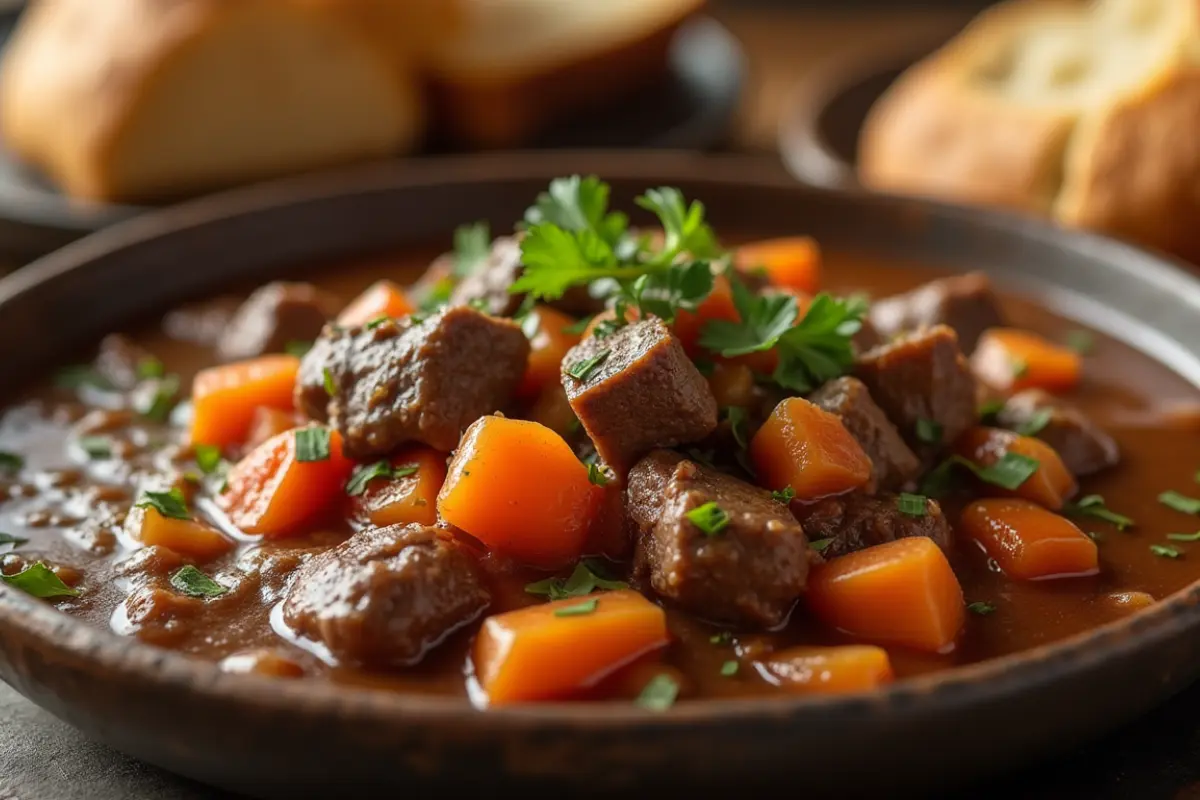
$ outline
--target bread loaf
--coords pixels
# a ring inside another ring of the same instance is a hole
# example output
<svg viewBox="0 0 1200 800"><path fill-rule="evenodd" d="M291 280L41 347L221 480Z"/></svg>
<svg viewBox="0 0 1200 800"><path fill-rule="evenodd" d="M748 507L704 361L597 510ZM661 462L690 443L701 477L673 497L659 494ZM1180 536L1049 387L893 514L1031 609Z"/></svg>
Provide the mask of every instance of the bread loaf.
<svg viewBox="0 0 1200 800"><path fill-rule="evenodd" d="M1004 207L1046 215L1063 224L1090 228L1200 261L1200 135L1200 0L1011 0L984 13L950 43L906 72L876 104L863 127L859 145L860 180L872 189Z"/></svg>
<svg viewBox="0 0 1200 800"><path fill-rule="evenodd" d="M131 202L166 198L356 159L384 156L411 148L420 134L425 116L417 90L345 16L311 3L272 0L36 0L22 17L0 68L0 126L9 149L44 170L71 195L98 200Z"/></svg>

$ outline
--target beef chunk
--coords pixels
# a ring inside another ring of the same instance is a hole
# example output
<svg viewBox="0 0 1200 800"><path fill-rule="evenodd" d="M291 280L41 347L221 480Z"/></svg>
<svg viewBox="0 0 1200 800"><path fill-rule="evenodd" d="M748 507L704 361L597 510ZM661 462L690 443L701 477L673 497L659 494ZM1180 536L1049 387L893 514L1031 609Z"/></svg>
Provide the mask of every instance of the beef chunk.
<svg viewBox="0 0 1200 800"><path fill-rule="evenodd" d="M950 547L952 535L950 527L939 504L931 499L925 501L925 513L921 516L912 516L900 510L898 495L882 494L876 496L854 493L825 499L805 508L800 514L806 532L813 542L829 541L820 551L823 558L832 558L869 547L907 537L920 536L928 537L944 550Z"/></svg>
<svg viewBox="0 0 1200 800"><path fill-rule="evenodd" d="M625 326L604 339L590 337L569 351L562 364L562 382L572 408L603 460L618 472L623 474L638 458L653 449L702 440L717 427L717 405L707 382L661 320L653 318ZM570 374L589 362L595 366L580 378Z"/></svg>
<svg viewBox="0 0 1200 800"><path fill-rule="evenodd" d="M937 451L939 445L922 441L918 434L918 422L924 420L935 423L934 428L941 432L941 443L950 443L976 423L976 381L958 345L954 330L940 325L910 334L867 352L859 358L854 374L867 386L871 396L898 428L908 444L920 455L929 456Z"/></svg>
<svg viewBox="0 0 1200 800"><path fill-rule="evenodd" d="M443 532L421 525L399 525L359 532L341 545L310 560L299 571L283 605L283 619L295 632L321 643L343 664L367 667L403 666L414 663L453 631L475 619L491 601L469 554Z"/></svg>
<svg viewBox="0 0 1200 800"><path fill-rule="evenodd" d="M219 358L225 361L243 360L268 353L283 353L291 342L310 342L319 335L326 321L336 314L338 306L336 299L311 284L305 283L273 282L261 287L251 294L234 315L218 342L217 349Z"/></svg>
<svg viewBox="0 0 1200 800"><path fill-rule="evenodd" d="M419 441L446 453L456 448L462 431L478 418L502 409L511 399L522 378L529 352L529 342L517 324L464 307L451 307L418 322L411 318L346 329L327 326L302 363L296 390L296 405L311 418L330 422L343 435L345 451L355 459L382 455L409 441ZM333 385L332 397L326 389L326 374Z"/></svg>
<svg viewBox="0 0 1200 800"><path fill-rule="evenodd" d="M935 280L907 293L880 300L874 303L870 312L870 320L882 336L889 339L906 332L941 324L948 326L958 334L960 345L964 352L972 353L983 330L1004 325L1004 318L988 278L982 273L971 273Z"/></svg>
<svg viewBox="0 0 1200 800"><path fill-rule="evenodd" d="M474 305L489 313L499 316L510 316L517 311L524 299L524 295L510 293L509 288L520 276L523 270L519 240L513 237L504 237L494 240L489 257L469 275L463 278L454 290L450 298L450 305ZM567 290L563 297L550 304L565 313L581 316L599 313L604 307L604 301L590 297L587 286L578 286Z"/></svg>
<svg viewBox="0 0 1200 800"><path fill-rule="evenodd" d="M128 337L121 334L111 334L104 337L99 344L94 366L100 377L117 390L129 391L136 387L140 380L140 364L152 357L147 351Z"/></svg>
<svg viewBox="0 0 1200 800"><path fill-rule="evenodd" d="M1043 425L1033 433L1055 449L1068 469L1076 476L1085 476L1115 465L1119 460L1119 449L1115 441L1077 409L1042 390L1030 388L1009 398L998 415L998 422L1001 426L1021 432L1029 430L1030 426Z"/></svg>
<svg viewBox="0 0 1200 800"><path fill-rule="evenodd" d="M785 505L773 500L768 492L732 477L700 465L670 451L656 450L639 462L628 475L626 505L635 542L634 573L663 597L704 619L771 629L783 623L805 587L810 556L804 531ZM688 512L713 501L730 517L727 525L713 536L706 533L688 519Z"/></svg>
<svg viewBox="0 0 1200 800"><path fill-rule="evenodd" d="M896 490L916 478L921 469L921 463L880 408L873 401L865 385L856 378L847 376L829 382L808 397L809 401L839 417L847 429L859 443L872 461L872 490Z"/></svg>

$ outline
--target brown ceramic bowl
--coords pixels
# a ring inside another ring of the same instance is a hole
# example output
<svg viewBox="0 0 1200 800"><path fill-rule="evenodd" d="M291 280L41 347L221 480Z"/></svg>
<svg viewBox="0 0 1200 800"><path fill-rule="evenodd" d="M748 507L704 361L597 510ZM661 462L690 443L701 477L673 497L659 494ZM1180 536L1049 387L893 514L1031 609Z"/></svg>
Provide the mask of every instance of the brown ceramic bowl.
<svg viewBox="0 0 1200 800"><path fill-rule="evenodd" d="M761 785L795 787L806 797L923 792L1017 765L1099 734L1150 709L1200 674L1200 587L1194 586L1126 620L1050 646L857 696L687 702L663 714L621 704L549 704L480 712L458 700L223 674L214 665L158 650L83 624L14 590L0 589L0 676L36 703L120 750L198 780L251 794L274 797L409 796L508 789L559 795L624 792L667 783L673 790L749 792ZM139 315L219 289L235 278L262 280L302 261L321 263L448 234L461 219L489 218L495 226L513 224L535 192L559 174L596 172L613 182L613 197L631 197L649 185L679 185L689 197L702 198L721 228L750 235L813 234L830 250L855 249L949 267L969 265L1149 352L1200 386L1200 283L1159 259L1121 244L1008 216L908 200L802 187L764 162L666 154L568 153L451 160L279 184L216 197L129 222L76 243L0 282L0 341L22 343L0 351L0 369L10 379L51 368L76 348Z"/></svg>

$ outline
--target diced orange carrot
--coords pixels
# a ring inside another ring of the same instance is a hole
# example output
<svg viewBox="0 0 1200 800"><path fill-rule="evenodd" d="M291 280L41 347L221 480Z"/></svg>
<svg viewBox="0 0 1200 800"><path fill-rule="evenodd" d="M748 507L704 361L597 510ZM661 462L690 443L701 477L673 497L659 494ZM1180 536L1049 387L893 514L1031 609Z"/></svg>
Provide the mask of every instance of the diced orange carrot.
<svg viewBox="0 0 1200 800"><path fill-rule="evenodd" d="M1020 435L1008 430L980 426L969 430L956 441L955 450L959 455L976 464L985 467L994 465L1010 453L1038 461L1037 470L1013 491L984 481L979 481L981 490L988 494L1003 497L1020 497L1040 504L1052 510L1060 510L1066 501L1077 489L1076 481L1054 449L1040 439Z"/></svg>
<svg viewBox="0 0 1200 800"><path fill-rule="evenodd" d="M795 397L782 400L750 442L749 453L761 483L769 489L780 490L791 485L799 500L812 500L849 491L865 485L870 479L872 468L871 461L855 438L849 433L838 417L801 398Z"/></svg>
<svg viewBox="0 0 1200 800"><path fill-rule="evenodd" d="M255 410L245 444L248 449L256 447L269 439L295 427L300 423L294 411L288 411L260 406Z"/></svg>
<svg viewBox="0 0 1200 800"><path fill-rule="evenodd" d="M893 672L887 652L879 647L867 645L851 645L834 647L795 647L774 653L764 665L768 673L775 677L782 688L797 691L832 694L866 691L880 687L893 679Z"/></svg>
<svg viewBox="0 0 1200 800"><path fill-rule="evenodd" d="M997 389L1008 391L1018 391L1030 388L1039 388L1054 392L1066 391L1077 387L1082 371L1081 357L1075 351L1052 342L1032 332L1009 328L992 328L983 333L971 358L972 369L983 382Z"/></svg>
<svg viewBox="0 0 1200 800"><path fill-rule="evenodd" d="M719 320L736 322L741 318L734 303L732 290L729 280L722 274L714 277L714 288L708 297L704 299L694 311L680 310L677 315L672 327L674 333L689 356L696 356L701 350L698 343L704 326L710 321Z"/></svg>
<svg viewBox="0 0 1200 800"><path fill-rule="evenodd" d="M543 425L557 433L565 439L569 439L580 430L580 424L570 404L561 381L545 387L534 402L528 413L529 419Z"/></svg>
<svg viewBox="0 0 1200 800"><path fill-rule="evenodd" d="M305 527L322 520L329 511L339 505L354 463L343 455L341 436L335 431L329 431L329 457L318 461L300 461L297 457L297 433L310 428L299 428L273 437L249 453L229 471L226 490L219 497L219 504L235 526L245 533L261 535L268 538L280 538L303 532Z"/></svg>
<svg viewBox="0 0 1200 800"><path fill-rule="evenodd" d="M815 240L809 237L788 237L755 242L738 248L735 255L735 265L742 270L764 269L771 285L815 294L820 284L820 250Z"/></svg>
<svg viewBox="0 0 1200 800"><path fill-rule="evenodd" d="M215 528L195 519L180 519L165 516L152 507L134 507L127 516L124 525L125 531L132 537L146 546L161 546L201 562L214 559L232 550L235 544Z"/></svg>
<svg viewBox="0 0 1200 800"><path fill-rule="evenodd" d="M748 407L754 402L755 379L751 367L739 363L717 362L706 379L719 407L737 406Z"/></svg>
<svg viewBox="0 0 1200 800"><path fill-rule="evenodd" d="M931 652L945 652L952 647L965 619L965 608L961 586L942 550L930 538L910 537L871 547L830 560L814 568L810 574L807 598L808 607L818 620L853 636L876 643L898 645Z"/></svg>
<svg viewBox="0 0 1200 800"><path fill-rule="evenodd" d="M415 467L417 471L398 477L382 476L371 480L362 494L353 499L353 518L376 527L416 523L432 526L437 520L437 497L445 480L447 469L447 458L445 454L425 446L413 445L403 449L390 458L389 462L394 471L408 472Z"/></svg>
<svg viewBox="0 0 1200 800"><path fill-rule="evenodd" d="M588 471L560 435L538 423L487 415L468 427L449 466L448 475L437 502L441 518L479 540L490 549L529 564L553 568L578 558L602 497L602 489L589 481Z"/></svg>
<svg viewBox="0 0 1200 800"><path fill-rule="evenodd" d="M567 698L593 687L602 679L649 652L668 644L668 635L664 611L635 591L628 590L589 595L525 608L486 618L474 645L472 657L476 679L492 705Z"/></svg>
<svg viewBox="0 0 1200 800"><path fill-rule="evenodd" d="M1096 544L1071 521L1027 500L1012 498L995 498L973 502L963 512L960 523L961 530L978 544L1009 578L1027 580L1095 574L1098 570L1098 550Z"/></svg>
<svg viewBox="0 0 1200 800"><path fill-rule="evenodd" d="M300 362L294 355L267 355L254 359L216 366L200 371L194 379L192 393L193 415L190 435L192 443L225 446L245 441L258 407L292 410L294 406L293 393Z"/></svg>
<svg viewBox="0 0 1200 800"><path fill-rule="evenodd" d="M337 319L337 323L345 328L365 324L381 317L400 318L410 314L416 309L401 288L391 281L385 279L377 282L368 288L345 308Z"/></svg>
<svg viewBox="0 0 1200 800"><path fill-rule="evenodd" d="M522 383L518 391L519 396L525 399L536 398L543 388L550 384L559 385L561 364L567 353L582 337L567 330L577 322L571 317L548 306L538 306L529 313L536 316L537 322L536 334L530 339L531 351Z"/></svg>

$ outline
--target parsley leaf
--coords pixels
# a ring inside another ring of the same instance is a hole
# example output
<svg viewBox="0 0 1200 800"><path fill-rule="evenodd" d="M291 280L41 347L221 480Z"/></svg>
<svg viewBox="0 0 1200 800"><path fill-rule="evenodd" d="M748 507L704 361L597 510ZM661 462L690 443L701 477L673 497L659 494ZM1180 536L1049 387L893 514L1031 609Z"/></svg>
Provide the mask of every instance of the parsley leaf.
<svg viewBox="0 0 1200 800"><path fill-rule="evenodd" d="M736 675L739 670L739 663L735 660L727 660L722 665L720 671L721 676L726 677L731 677Z"/></svg>
<svg viewBox="0 0 1200 800"><path fill-rule="evenodd" d="M1177 548L1166 545L1151 544L1149 548L1154 555L1161 557L1175 559L1181 558L1183 554Z"/></svg>
<svg viewBox="0 0 1200 800"><path fill-rule="evenodd" d="M99 460L105 460L112 457L112 447L111 442L107 437L103 436L92 435L81 437L77 440L77 444L90 459Z"/></svg>
<svg viewBox="0 0 1200 800"><path fill-rule="evenodd" d="M555 609L553 613L557 617L579 616L593 613L597 609L599 600L595 597L576 604Z"/></svg>
<svg viewBox="0 0 1200 800"><path fill-rule="evenodd" d="M139 508L152 508L164 517L185 520L191 519L184 496L181 490L177 488L172 488L166 492L159 492L147 491L143 493L142 498L135 506Z"/></svg>
<svg viewBox="0 0 1200 800"><path fill-rule="evenodd" d="M604 571L595 559L584 559L577 564L569 577L565 579L553 577L525 585L525 591L530 594L548 597L552 601L585 596L597 589L616 590L629 588L626 583L605 577Z"/></svg>
<svg viewBox="0 0 1200 800"><path fill-rule="evenodd" d="M452 271L455 277L462 279L472 274L489 257L491 246L490 228L486 222L478 222L473 224L460 226L454 231L454 251L452 263Z"/></svg>
<svg viewBox="0 0 1200 800"><path fill-rule="evenodd" d="M748 417L747 410L741 406L729 406L724 409L724 415L730 425L730 431L738 447L744 450L749 447L749 437L746 429Z"/></svg>
<svg viewBox="0 0 1200 800"><path fill-rule="evenodd" d="M569 365L565 370L566 374L579 381L586 382L591 376L606 360L610 354L610 349L605 349L588 358L579 360Z"/></svg>
<svg viewBox="0 0 1200 800"><path fill-rule="evenodd" d="M23 457L17 454L6 451L0 451L0 471L13 472L20 470L24 465L25 461Z"/></svg>
<svg viewBox="0 0 1200 800"><path fill-rule="evenodd" d="M534 205L525 212L525 222L532 226L546 223L570 232L594 231L611 247L615 247L627 231L628 219L624 214L608 211L610 186L595 176L582 177L576 175L553 180L547 191L539 194Z"/></svg>
<svg viewBox="0 0 1200 800"><path fill-rule="evenodd" d="M1006 452L994 464L982 466L962 458L960 463L973 471L977 477L985 482L1011 491L1017 489L1039 469L1041 463L1036 459L1021 454Z"/></svg>
<svg viewBox="0 0 1200 800"><path fill-rule="evenodd" d="M967 605L967 610L972 613L981 616L986 616L996 612L996 606L991 603L983 601L976 601Z"/></svg>
<svg viewBox="0 0 1200 800"><path fill-rule="evenodd" d="M855 355L851 338L861 330L862 322L868 308L865 298L854 296L839 300L826 293L821 293L813 301L803 319L779 338L780 362L773 375L775 382L788 389L802 393L812 391L827 381L844 375L853 366Z"/></svg>
<svg viewBox="0 0 1200 800"><path fill-rule="evenodd" d="M229 592L228 588L222 585L193 565L185 565L170 575L169 582L171 586L181 593L190 597L205 598L217 597Z"/></svg>
<svg viewBox="0 0 1200 800"><path fill-rule="evenodd" d="M1004 400L993 400L985 402L978 410L978 413L981 423L988 425L993 424L998 416L1003 410L1006 404Z"/></svg>
<svg viewBox="0 0 1200 800"><path fill-rule="evenodd" d="M27 567L23 570L13 575L0 575L0 580L7 585L20 590L36 598L44 599L67 596L78 596L80 591L68 586L44 562L38 562Z"/></svg>
<svg viewBox="0 0 1200 800"><path fill-rule="evenodd" d="M676 680L670 675L666 673L659 673L649 680L635 700L636 705L647 710L658 711L664 711L670 708L675 702L678 696L679 686Z"/></svg>
<svg viewBox="0 0 1200 800"><path fill-rule="evenodd" d="M924 418L919 418L916 423L915 430L917 438L922 442L933 445L941 444L943 439L943 426L935 420Z"/></svg>
<svg viewBox="0 0 1200 800"><path fill-rule="evenodd" d="M827 549L832 544L834 540L832 537L814 540L809 543L809 548L816 552L820 553Z"/></svg>
<svg viewBox="0 0 1200 800"><path fill-rule="evenodd" d="M687 203L679 189L671 187L662 187L646 191L643 196L636 199L637 205L656 214L661 222L665 235L664 250L672 254L689 253L693 258L706 259L719 257L721 252L712 229L704 222L705 210L703 204L698 201Z"/></svg>
<svg viewBox="0 0 1200 800"><path fill-rule="evenodd" d="M715 501L711 501L689 511L686 515L688 520L708 536L716 536L730 524L730 518L727 512Z"/></svg>
<svg viewBox="0 0 1200 800"><path fill-rule="evenodd" d="M329 368L323 368L323 385L327 394L332 397L336 394L337 390L336 382L332 373Z"/></svg>
<svg viewBox="0 0 1200 800"><path fill-rule="evenodd" d="M1176 511L1187 514L1200 514L1200 499L1189 497L1172 490L1161 493L1158 497L1160 503Z"/></svg>
<svg viewBox="0 0 1200 800"><path fill-rule="evenodd" d="M657 316L669 323L673 322L679 309L693 310L712 293L714 285L713 272L708 262L697 261L686 264L671 266L663 271L644 274L636 279L625 293L627 302L635 306L645 315Z"/></svg>
<svg viewBox="0 0 1200 800"><path fill-rule="evenodd" d="M609 481L608 477L595 462L591 462L587 466L589 482L600 487L604 487L608 485Z"/></svg>
<svg viewBox="0 0 1200 800"><path fill-rule="evenodd" d="M1136 523L1130 518L1107 509L1103 496L1093 494L1085 496L1077 501L1066 503L1063 509L1064 513L1071 516L1086 516L1095 518L1111 523L1116 526L1119 531L1124 531Z"/></svg>
<svg viewBox="0 0 1200 800"><path fill-rule="evenodd" d="M788 485L781 490L773 491L772 494L773 499L781 503L788 504L795 497L796 493L795 489L792 486Z"/></svg>
<svg viewBox="0 0 1200 800"><path fill-rule="evenodd" d="M790 329L798 316L797 298L784 294L764 295L756 298L739 280L731 279L732 297L741 321L711 320L703 327L699 343L703 348L717 352L726 357L734 357L770 349L778 343L780 337Z"/></svg>
<svg viewBox="0 0 1200 800"><path fill-rule="evenodd" d="M157 422L164 422L168 419L173 408L180 389L180 378L176 375L167 375L159 379L155 379L152 391L138 400L136 410L145 417Z"/></svg>
<svg viewBox="0 0 1200 800"><path fill-rule="evenodd" d="M420 464L408 463L394 466L387 461L379 461L369 465L361 466L356 469L345 486L345 492L350 496L358 496L363 494L372 480L379 478L385 478L394 480L412 476L420 470Z"/></svg>
<svg viewBox="0 0 1200 800"><path fill-rule="evenodd" d="M1176 533L1168 533L1167 538L1174 541L1189 542L1195 542L1200 541L1200 531L1188 534Z"/></svg>
<svg viewBox="0 0 1200 800"><path fill-rule="evenodd" d="M1028 436L1034 436L1044 430L1053 418L1054 412L1053 408L1043 408L1037 410L1027 419L1022 422L1014 428L1015 432L1021 435Z"/></svg>
<svg viewBox="0 0 1200 800"><path fill-rule="evenodd" d="M897 504L901 513L911 517L922 517L926 515L928 501L926 497L919 495L908 493L900 493L897 499Z"/></svg>
<svg viewBox="0 0 1200 800"><path fill-rule="evenodd" d="M294 436L295 440L295 452L297 462L305 463L327 461L330 457L330 432L328 428L318 426L296 429Z"/></svg>
<svg viewBox="0 0 1200 800"><path fill-rule="evenodd" d="M198 468L206 475L211 474L217 469L221 462L222 458L222 453L221 448L215 445L207 444L199 444L194 447L194 455Z"/></svg>
<svg viewBox="0 0 1200 800"><path fill-rule="evenodd" d="M165 366L160 360L152 356L144 356L138 360L136 368L136 374L139 379L152 379L165 377Z"/></svg>

